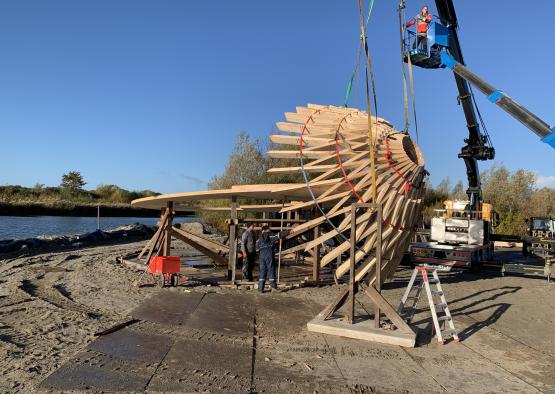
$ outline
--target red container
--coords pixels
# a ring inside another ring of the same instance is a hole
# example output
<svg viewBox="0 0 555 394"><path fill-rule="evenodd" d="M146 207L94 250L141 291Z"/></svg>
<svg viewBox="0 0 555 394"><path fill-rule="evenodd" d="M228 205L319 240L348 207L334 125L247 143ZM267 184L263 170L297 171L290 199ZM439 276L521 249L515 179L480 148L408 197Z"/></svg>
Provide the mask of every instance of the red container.
<svg viewBox="0 0 555 394"><path fill-rule="evenodd" d="M176 274L180 273L180 260L179 256L157 256L150 259L149 269L151 273L172 274Z"/></svg>

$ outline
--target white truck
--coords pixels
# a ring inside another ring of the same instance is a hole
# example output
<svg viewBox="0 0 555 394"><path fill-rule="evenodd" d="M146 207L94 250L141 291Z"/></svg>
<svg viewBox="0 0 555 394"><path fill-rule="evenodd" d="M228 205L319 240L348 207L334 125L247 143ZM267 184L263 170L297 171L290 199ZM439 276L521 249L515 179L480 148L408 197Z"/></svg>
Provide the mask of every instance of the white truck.
<svg viewBox="0 0 555 394"><path fill-rule="evenodd" d="M491 204L481 203L481 210L472 212L467 210L469 201L458 201L446 200L443 209L436 210L434 216L431 220L430 239L426 242L411 243L409 248L411 263L416 265L423 264L431 264L454 267L468 267L478 270L480 262L493 259L493 243L490 239L496 220L497 214L493 212Z"/></svg>

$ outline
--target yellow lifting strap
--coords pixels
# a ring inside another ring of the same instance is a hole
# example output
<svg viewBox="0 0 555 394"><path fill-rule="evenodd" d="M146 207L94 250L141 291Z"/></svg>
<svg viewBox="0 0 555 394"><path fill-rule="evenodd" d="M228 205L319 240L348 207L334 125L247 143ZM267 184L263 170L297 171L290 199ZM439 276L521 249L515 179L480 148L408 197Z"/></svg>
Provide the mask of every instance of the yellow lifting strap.
<svg viewBox="0 0 555 394"><path fill-rule="evenodd" d="M405 68L404 63L404 53L403 48L404 50L403 38L404 20L401 7L399 10L399 22L400 44L401 64L402 68L403 90L404 114L405 125L404 132L408 134L409 126L409 106L408 102L407 81Z"/></svg>
<svg viewBox="0 0 555 394"><path fill-rule="evenodd" d="M403 32L405 28L404 7L403 2L398 9L399 17L400 46L403 83L404 114L405 118L405 131L408 135L409 129L409 116L408 112L409 110L406 75L404 63L404 47ZM411 98L413 110L416 139L418 143L418 131L417 116L414 85L413 68L410 53L407 53L407 60L409 76L409 83L411 94Z"/></svg>
<svg viewBox="0 0 555 394"><path fill-rule="evenodd" d="M413 74L413 70L412 66L411 57L409 53L407 64L408 62L409 80L410 86L413 111L415 130L416 138L417 144L418 142L418 132L417 115L415 97L414 83Z"/></svg>
<svg viewBox="0 0 555 394"><path fill-rule="evenodd" d="M368 118L368 142L370 154L370 168L372 179L372 203L376 203L377 201L375 161L375 144L373 139L373 135L371 113L370 95L368 83L366 85L366 98ZM364 18L363 13L363 4L362 0L359 0L359 11L361 34L363 42L363 46L365 49L365 53L367 72L371 72L372 66L366 39ZM368 81L368 74L367 79Z"/></svg>

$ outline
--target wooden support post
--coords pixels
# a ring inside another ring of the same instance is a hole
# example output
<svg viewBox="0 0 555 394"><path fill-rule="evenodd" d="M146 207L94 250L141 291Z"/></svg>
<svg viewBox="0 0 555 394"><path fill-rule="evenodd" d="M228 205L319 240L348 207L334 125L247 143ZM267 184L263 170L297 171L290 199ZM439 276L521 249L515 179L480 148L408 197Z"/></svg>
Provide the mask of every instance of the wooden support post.
<svg viewBox="0 0 555 394"><path fill-rule="evenodd" d="M356 251L356 205L352 203L351 210L351 223L350 246L350 260L349 283L349 290L348 307L347 316L349 323L353 324L354 318L355 290L355 267L356 259L355 255Z"/></svg>
<svg viewBox="0 0 555 394"><path fill-rule="evenodd" d="M348 288L341 291L341 292L332 303L325 308L320 314L320 315L324 320L328 319L338 310L343 306L349 294L349 290Z"/></svg>
<svg viewBox="0 0 555 394"><path fill-rule="evenodd" d="M229 250L228 273L228 279L234 283L235 283L235 275L237 255L237 224L237 199L234 195L231 200L231 223L229 227Z"/></svg>
<svg viewBox="0 0 555 394"><path fill-rule="evenodd" d="M167 219L164 231L165 232L164 237L163 249L162 254L164 256L171 256L171 240L173 221L173 202L171 201L167 203L166 211L168 212Z"/></svg>
<svg viewBox="0 0 555 394"><path fill-rule="evenodd" d="M161 212L161 217L159 226L153 237L150 239L142 250L137 259L141 259L144 254L148 251L152 251L156 246L157 242L158 243L162 233L165 227L165 223L167 219L167 215L165 212L165 207ZM148 259L147 257L147 261L148 263ZM151 252L150 255L152 254Z"/></svg>
<svg viewBox="0 0 555 394"><path fill-rule="evenodd" d="M376 236L377 234L376 245L376 276L375 287L378 294L381 294L382 253L382 207L380 204L377 208L377 217L376 221L377 225ZM375 311L374 321L376 329L381 327L380 316L380 307L378 303L375 303L376 306Z"/></svg>
<svg viewBox="0 0 555 394"><path fill-rule="evenodd" d="M281 261L283 241L281 238L279 241L278 260L277 279L277 283L279 286L280 282L281 262ZM282 230L283 232L283 211L281 214L280 229L280 234Z"/></svg>
<svg viewBox="0 0 555 394"><path fill-rule="evenodd" d="M320 275L320 244L318 244L313 248L314 253L313 268L313 281L317 284L319 283ZM314 239L317 239L319 236L319 226L314 227Z"/></svg>

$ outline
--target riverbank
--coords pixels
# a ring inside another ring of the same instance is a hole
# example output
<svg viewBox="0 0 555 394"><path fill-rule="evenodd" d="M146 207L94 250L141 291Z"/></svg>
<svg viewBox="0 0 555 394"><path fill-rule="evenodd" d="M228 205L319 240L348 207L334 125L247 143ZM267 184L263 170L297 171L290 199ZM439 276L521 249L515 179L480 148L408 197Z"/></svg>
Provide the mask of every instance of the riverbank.
<svg viewBox="0 0 555 394"><path fill-rule="evenodd" d="M71 248L75 249L95 245L112 241L127 241L145 239L150 238L154 233L157 227L144 225L139 223L134 223L125 226L121 226L104 231L100 230L82 234L68 235L46 236L36 237L18 240L0 240L0 258L10 253L14 254L21 253L42 253L49 251Z"/></svg>
<svg viewBox="0 0 555 394"><path fill-rule="evenodd" d="M109 243L117 243L134 242L145 239L150 239L157 229L157 223L150 225L137 222L105 229L105 230L98 229L93 231L72 234L50 235L51 236L44 235L19 239L4 239L0 238L0 259L12 258L17 256L43 253L48 252L68 250L101 245ZM201 235L207 232L204 226L201 222L192 221L190 222L179 222L175 224L195 234Z"/></svg>
<svg viewBox="0 0 555 394"><path fill-rule="evenodd" d="M160 215L159 211L155 210L134 207L129 204L120 203L98 202L80 202L65 200L55 200L51 201L0 201L0 216L81 216L96 217L98 212L98 207L100 207L100 215L114 217L157 217ZM193 212L176 212L177 216L192 216Z"/></svg>

